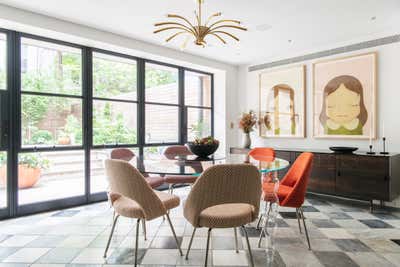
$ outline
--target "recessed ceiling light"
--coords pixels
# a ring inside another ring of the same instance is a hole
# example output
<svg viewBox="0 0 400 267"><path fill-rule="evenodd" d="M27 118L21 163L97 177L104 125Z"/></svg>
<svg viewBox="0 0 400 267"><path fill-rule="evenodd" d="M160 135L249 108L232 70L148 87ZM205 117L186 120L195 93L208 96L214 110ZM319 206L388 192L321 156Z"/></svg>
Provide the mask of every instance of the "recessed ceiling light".
<svg viewBox="0 0 400 267"><path fill-rule="evenodd" d="M288 43L292 43L293 42L290 38L288 41Z"/></svg>
<svg viewBox="0 0 400 267"><path fill-rule="evenodd" d="M372 16L374 17L371 17L371 21L372 21L376 20L376 16Z"/></svg>
<svg viewBox="0 0 400 267"><path fill-rule="evenodd" d="M256 30L261 32L266 31L272 28L272 26L268 24L259 24L261 25L257 25L255 28Z"/></svg>

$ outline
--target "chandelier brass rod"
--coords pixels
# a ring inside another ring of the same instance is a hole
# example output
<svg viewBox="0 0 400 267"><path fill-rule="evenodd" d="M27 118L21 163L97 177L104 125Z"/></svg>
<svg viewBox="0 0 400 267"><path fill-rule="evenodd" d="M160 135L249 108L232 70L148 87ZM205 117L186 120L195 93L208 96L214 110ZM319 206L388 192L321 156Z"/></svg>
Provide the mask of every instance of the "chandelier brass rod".
<svg viewBox="0 0 400 267"><path fill-rule="evenodd" d="M212 35L219 39L222 43L226 44L226 41L221 37L215 33L210 33L210 35Z"/></svg>
<svg viewBox="0 0 400 267"><path fill-rule="evenodd" d="M206 27L207 25L210 21L212 18L217 17L223 15L221 14L223 13L219 12L217 13L216 13L210 16L209 17L206 22L205 25Z"/></svg>
<svg viewBox="0 0 400 267"><path fill-rule="evenodd" d="M237 20L225 19L221 20L220 20L213 23L209 26L208 27L210 28L218 24L225 22L229 22L234 23L241 24L241 21Z"/></svg>
<svg viewBox="0 0 400 267"><path fill-rule="evenodd" d="M194 30L191 28L181 23L175 22L160 22L162 23L158 23L154 24L154 26L159 27L159 26L172 25L176 25L181 26L190 31L194 34L195 34Z"/></svg>
<svg viewBox="0 0 400 267"><path fill-rule="evenodd" d="M212 31L214 32L210 32L209 34L218 33L224 34L229 36L237 41L239 41L239 38L238 38L232 34L229 33L224 31Z"/></svg>
<svg viewBox="0 0 400 267"><path fill-rule="evenodd" d="M247 31L247 28L242 27L234 25L223 25L219 26L212 28L209 29L209 32L211 32L217 29L226 28L232 28L240 30Z"/></svg>
<svg viewBox="0 0 400 267"><path fill-rule="evenodd" d="M195 29L194 25L187 19L182 16L174 14L168 14L167 16L171 18L176 18L184 20L185 22L189 24L191 28ZM197 29L195 32L197 33Z"/></svg>
<svg viewBox="0 0 400 267"><path fill-rule="evenodd" d="M175 38L176 37L182 34L187 33L186 31L180 31L182 32L178 32L174 34L173 35L166 39L166 42L168 42Z"/></svg>
<svg viewBox="0 0 400 267"><path fill-rule="evenodd" d="M184 28L178 27L168 27L160 29L154 31L154 33L155 33L164 32L162 31L177 29L185 31L189 33L191 33L191 32Z"/></svg>

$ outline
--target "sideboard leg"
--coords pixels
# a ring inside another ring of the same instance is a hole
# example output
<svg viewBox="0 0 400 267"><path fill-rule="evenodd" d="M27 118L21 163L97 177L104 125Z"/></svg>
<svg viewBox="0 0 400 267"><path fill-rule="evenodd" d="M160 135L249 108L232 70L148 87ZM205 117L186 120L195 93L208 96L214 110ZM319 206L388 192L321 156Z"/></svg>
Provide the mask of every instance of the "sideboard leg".
<svg viewBox="0 0 400 267"><path fill-rule="evenodd" d="M380 200L380 207L382 210L385 206L385 204L383 200Z"/></svg>
<svg viewBox="0 0 400 267"><path fill-rule="evenodd" d="M370 213L373 213L373 200L370 200Z"/></svg>

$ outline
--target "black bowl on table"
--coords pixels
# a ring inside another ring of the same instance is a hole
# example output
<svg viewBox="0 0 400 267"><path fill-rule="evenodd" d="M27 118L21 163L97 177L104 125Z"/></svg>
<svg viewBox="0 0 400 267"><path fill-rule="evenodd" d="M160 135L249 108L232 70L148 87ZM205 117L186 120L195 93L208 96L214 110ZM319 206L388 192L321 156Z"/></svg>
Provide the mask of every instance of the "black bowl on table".
<svg viewBox="0 0 400 267"><path fill-rule="evenodd" d="M219 143L205 144L197 144L193 142L190 142L186 145L188 145L190 151L195 155L201 158L207 158L211 155L218 149L219 145Z"/></svg>
<svg viewBox="0 0 400 267"><path fill-rule="evenodd" d="M353 153L353 152L358 150L358 148L356 147L329 147L330 150L336 153L349 154Z"/></svg>

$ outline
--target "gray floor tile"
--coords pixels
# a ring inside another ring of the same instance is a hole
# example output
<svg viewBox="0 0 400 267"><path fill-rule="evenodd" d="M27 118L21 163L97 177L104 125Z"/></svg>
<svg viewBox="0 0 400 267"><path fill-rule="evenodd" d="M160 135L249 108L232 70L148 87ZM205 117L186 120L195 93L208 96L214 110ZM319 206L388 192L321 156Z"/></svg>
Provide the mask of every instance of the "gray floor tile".
<svg viewBox="0 0 400 267"><path fill-rule="evenodd" d="M21 248L17 247L2 247L4 248L0 248L0 260L2 260L14 253Z"/></svg>
<svg viewBox="0 0 400 267"><path fill-rule="evenodd" d="M359 240L357 239L336 239L332 241L339 247L339 248L345 252L371 252L372 250L365 244Z"/></svg>
<svg viewBox="0 0 400 267"><path fill-rule="evenodd" d="M211 243L212 249L223 250L234 250L235 248L235 238L233 237L213 237ZM243 249L243 245L241 241L241 238L238 232L238 247L239 249Z"/></svg>
<svg viewBox="0 0 400 267"><path fill-rule="evenodd" d="M353 219L352 217L348 215L344 212L329 212L331 213L326 213L332 221L333 220Z"/></svg>
<svg viewBox="0 0 400 267"><path fill-rule="evenodd" d="M130 265L134 264L135 255L134 253L134 249L127 248L124 248L120 249L115 249L113 253L106 259L107 264L113 264ZM143 258L146 251L147 250L141 249L139 249L137 258L138 264L140 264Z"/></svg>
<svg viewBox="0 0 400 267"><path fill-rule="evenodd" d="M365 219L367 220L360 220L360 222L364 223L366 225L371 228L394 228L394 227L388 224L381 220L371 220Z"/></svg>
<svg viewBox="0 0 400 267"><path fill-rule="evenodd" d="M312 223L318 228L340 228L340 226L334 222L330 220L316 219L311 219Z"/></svg>
<svg viewBox="0 0 400 267"><path fill-rule="evenodd" d="M44 247L48 248L53 247L55 247L61 243L66 237L66 236L47 235L43 235L39 237L27 244L26 247L38 247L36 248Z"/></svg>
<svg viewBox="0 0 400 267"><path fill-rule="evenodd" d="M352 260L348 255L343 252L315 252L316 257L317 257L322 264L327 267L359 267L359 265Z"/></svg>
<svg viewBox="0 0 400 267"><path fill-rule="evenodd" d="M41 257L37 262L40 263L69 263L79 254L80 250L79 248L54 248Z"/></svg>
<svg viewBox="0 0 400 267"><path fill-rule="evenodd" d="M152 241L150 247L150 248L167 249L176 249L177 247L177 245L174 237L155 237ZM182 242L182 237L178 237L179 246Z"/></svg>

